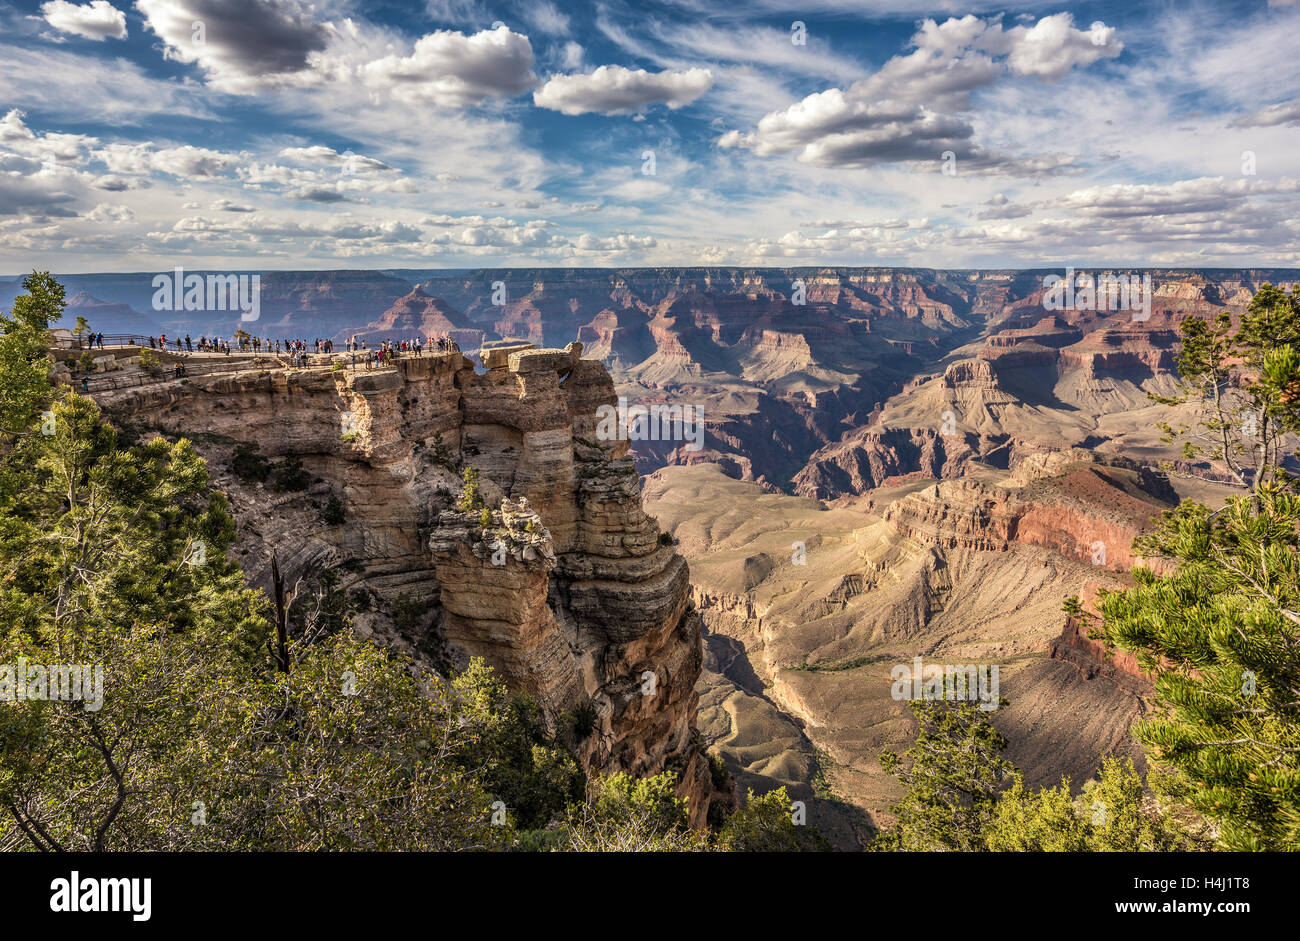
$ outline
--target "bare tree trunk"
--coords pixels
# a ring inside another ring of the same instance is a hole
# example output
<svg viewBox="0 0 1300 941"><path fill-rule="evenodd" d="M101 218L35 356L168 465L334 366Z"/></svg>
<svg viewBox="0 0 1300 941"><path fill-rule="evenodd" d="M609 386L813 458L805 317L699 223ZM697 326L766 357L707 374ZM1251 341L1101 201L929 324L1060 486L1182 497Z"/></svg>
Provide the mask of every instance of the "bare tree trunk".
<svg viewBox="0 0 1300 941"><path fill-rule="evenodd" d="M277 648L271 652L277 664L278 671L288 674L290 670L290 660L287 639L287 612L283 580L278 567L278 557L273 552L272 563L272 576L276 623L276 634Z"/></svg>

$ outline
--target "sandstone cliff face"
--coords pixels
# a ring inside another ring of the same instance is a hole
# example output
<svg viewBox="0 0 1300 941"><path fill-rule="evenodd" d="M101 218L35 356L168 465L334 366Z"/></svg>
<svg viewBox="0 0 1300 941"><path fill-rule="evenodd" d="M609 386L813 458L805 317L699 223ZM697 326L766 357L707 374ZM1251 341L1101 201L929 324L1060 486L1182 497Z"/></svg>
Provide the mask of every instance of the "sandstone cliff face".
<svg viewBox="0 0 1300 941"><path fill-rule="evenodd" d="M385 369L248 370L101 395L101 405L121 420L191 437L211 461L239 516L249 580L265 585L272 548L290 585L327 567L343 573L343 588L374 598L373 609L357 617L357 629L420 655L439 655L461 666L472 656L485 657L512 687L536 696L551 722L579 707L595 712L595 730L581 743L581 758L592 771L677 772L695 824L705 820L712 784L695 726L702 653L699 615L690 601L686 563L642 509L639 479L625 442L599 442L595 432L597 406L617 400L610 377L601 363L581 359L580 344L563 350L495 349L481 373L460 352L402 360ZM296 455L317 480L306 494L279 494L237 481L222 472L238 441L256 441L268 458ZM455 509L461 461L480 473L482 495L493 516L490 527ZM342 498L348 515L343 525L325 525L315 504L331 494Z"/></svg>
<svg viewBox="0 0 1300 941"><path fill-rule="evenodd" d="M1112 458L1108 464L1089 451L1075 450L1029 456L998 487L973 479L947 480L902 497L884 509L883 517L898 534L950 551L1012 551L1016 545L1043 547L1060 556L1093 565L1099 574L1078 593L1084 604L1094 611L1098 588L1113 587L1112 578L1140 565L1161 573L1170 569L1166 560L1141 558L1132 551L1133 539L1152 528L1157 513L1178 501L1168 481L1136 463ZM1112 649L1088 636L1089 625L1070 615L1049 648L1050 659L1071 664L1085 681L1103 677L1139 700L1149 694L1151 684L1132 654Z"/></svg>
<svg viewBox="0 0 1300 941"><path fill-rule="evenodd" d="M1051 644L1050 659L1073 664L1085 680L1103 677L1143 699L1149 698L1151 691L1151 681L1131 653L1115 649L1108 649L1105 644L1088 636L1088 626L1071 615L1066 621L1060 636Z"/></svg>
<svg viewBox="0 0 1300 941"><path fill-rule="evenodd" d="M1142 560L1131 551L1134 539L1152 527L1153 518L1177 499L1165 480L1132 463L1103 464L1093 452L1078 450L1033 456L1021 462L1004 483L994 486L972 478L941 481L926 489L903 496L885 510L883 516L899 534L948 549L1006 551L1012 543L1039 546L1074 560L1123 573L1139 562L1160 570L1159 560Z"/></svg>

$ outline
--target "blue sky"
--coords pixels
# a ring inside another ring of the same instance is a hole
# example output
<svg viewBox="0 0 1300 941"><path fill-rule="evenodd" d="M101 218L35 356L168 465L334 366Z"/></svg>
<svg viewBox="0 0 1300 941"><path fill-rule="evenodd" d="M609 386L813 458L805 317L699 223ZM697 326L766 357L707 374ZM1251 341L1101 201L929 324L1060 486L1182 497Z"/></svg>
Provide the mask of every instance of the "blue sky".
<svg viewBox="0 0 1300 941"><path fill-rule="evenodd" d="M266 0L0 1L0 272L170 269L174 265L248 268L866 264L960 267L1064 265L1298 266L1300 238L1300 4L1293 0L1228 3L920 3L909 0L825 0L801 4L396 2Z"/></svg>

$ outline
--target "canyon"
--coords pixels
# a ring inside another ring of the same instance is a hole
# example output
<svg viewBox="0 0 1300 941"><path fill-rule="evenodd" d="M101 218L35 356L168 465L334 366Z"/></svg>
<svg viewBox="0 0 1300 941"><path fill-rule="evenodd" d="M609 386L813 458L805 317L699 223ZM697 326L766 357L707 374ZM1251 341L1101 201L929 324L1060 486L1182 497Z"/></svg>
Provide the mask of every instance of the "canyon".
<svg viewBox="0 0 1300 941"><path fill-rule="evenodd" d="M1151 685L1132 659L1104 648L1061 604L1131 583L1131 566L1163 564L1134 555L1132 541L1182 498L1220 502L1233 492L1212 462L1187 462L1158 426L1192 422L1191 408L1153 401L1176 394L1179 326L1186 316L1240 315L1261 283L1294 286L1300 270L1119 270L1152 278L1150 317L1114 310L1051 310L1043 297L1047 271L950 271L878 268L268 272L257 335L384 339L446 333L468 352L400 359L383 369L353 368L347 355L313 356L305 370L254 359L223 372L95 392L114 420L195 440L239 514L241 561L253 584L268 585L271 555L294 580L328 569L371 602L356 616L356 629L439 667L483 655L517 688L536 696L553 724L590 709L598 718L580 756L589 770L674 771L697 824L735 795L713 790L705 752L721 756L741 792L783 785L808 806L809 820L840 849L864 847L899 793L877 755L906 747L916 730L906 702L891 698L890 669L922 655L930 663L1000 665L1004 703L993 714L1029 784L1084 783L1107 753L1144 760L1127 729L1147 708ZM633 404L691 405L705 420L704 448L687 450L681 441L599 441L595 410L622 397ZM269 458L298 457L313 479L305 497L242 481L227 471L237 443L255 442ZM84 309L138 303L140 276L73 276ZM478 470L491 527L455 508L465 466ZM228 331L234 324L190 316L160 324L198 334ZM346 508L344 524L324 525L320 508L333 496Z"/></svg>

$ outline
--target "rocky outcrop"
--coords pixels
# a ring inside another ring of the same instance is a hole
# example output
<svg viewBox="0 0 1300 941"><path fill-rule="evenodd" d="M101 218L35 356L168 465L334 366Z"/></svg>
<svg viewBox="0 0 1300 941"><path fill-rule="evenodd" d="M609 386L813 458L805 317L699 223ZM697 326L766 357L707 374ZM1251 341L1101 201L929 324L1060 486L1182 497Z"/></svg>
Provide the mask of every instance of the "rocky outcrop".
<svg viewBox="0 0 1300 941"><path fill-rule="evenodd" d="M625 442L597 440L596 408L616 401L613 383L601 363L582 359L580 344L561 350L514 346L482 357L490 367L480 372L460 352L402 359L387 368L349 370L342 355L334 365L292 370L259 368L102 394L99 402L122 421L191 437L211 461L240 518L248 577L263 584L273 549L290 584L328 567L342 573L345 590L375 599L370 611L357 616L358 629L416 653L445 657L457 666L481 655L514 687L535 696L551 723L569 722L579 710L594 717L593 729L580 744L580 757L592 772L676 773L695 824L705 820L712 784L695 725L702 654L699 616L689 597L687 564L642 508L639 479ZM296 457L316 480L306 493L280 494L260 485L240 483L223 470L236 442L256 442L268 458ZM477 469L483 507L462 513L457 504L462 466ZM344 523L327 525L314 507L331 494L343 500Z"/></svg>
<svg viewBox="0 0 1300 941"><path fill-rule="evenodd" d="M1178 342L1178 333L1170 328L1154 329L1145 324L1128 323L1095 331L1079 342L1062 350L1059 355L1062 366L1086 370L1089 374L1134 372L1144 369L1151 371L1172 371L1175 367L1175 349Z"/></svg>
<svg viewBox="0 0 1300 941"><path fill-rule="evenodd" d="M970 478L943 481L902 497L886 508L883 516L899 534L947 549L1006 551L1014 543L1044 547L1067 558L1123 573L1142 560L1132 551L1133 540L1151 527L1153 518L1176 500L1167 481L1136 465L1104 464L1090 451L1073 451L1034 456L1022 462L1003 484L992 485Z"/></svg>
<svg viewBox="0 0 1300 941"><path fill-rule="evenodd" d="M1088 626L1075 616L1068 616L1060 636L1050 645L1050 659L1072 664L1086 680L1102 677L1138 696L1145 698L1151 695L1151 681L1131 653L1107 647L1102 641L1089 637Z"/></svg>
<svg viewBox="0 0 1300 941"><path fill-rule="evenodd" d="M337 338L341 343L352 336L369 341L373 346L384 340L401 340L415 337L428 338L436 336L448 336L464 349L482 344L485 335L483 330L474 328L463 315L440 298L434 297L417 287L401 298L375 320L357 330L342 330Z"/></svg>
<svg viewBox="0 0 1300 941"><path fill-rule="evenodd" d="M936 478L955 478L964 473L971 461L979 458L979 442L976 436L962 433L944 434L940 428L873 428L859 429L845 440L819 451L793 480L794 494L821 499L831 499L847 494L863 494L894 478L912 474Z"/></svg>

